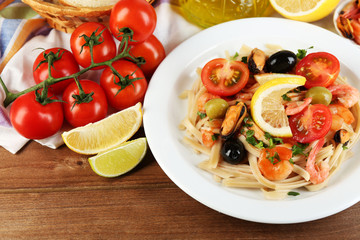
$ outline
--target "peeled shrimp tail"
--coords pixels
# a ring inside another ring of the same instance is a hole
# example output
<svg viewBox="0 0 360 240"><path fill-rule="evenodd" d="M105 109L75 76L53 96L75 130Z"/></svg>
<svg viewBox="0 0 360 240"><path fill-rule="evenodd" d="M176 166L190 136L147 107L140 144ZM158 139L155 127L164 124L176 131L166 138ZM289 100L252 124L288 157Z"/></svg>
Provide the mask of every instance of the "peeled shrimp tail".
<svg viewBox="0 0 360 240"><path fill-rule="evenodd" d="M333 97L333 98L337 98L340 103L344 106L348 108L354 106L358 101L359 103L360 95L359 91L355 88L349 85L345 84L341 84L339 85L332 85L328 87L328 90L332 93Z"/></svg>
<svg viewBox="0 0 360 240"><path fill-rule="evenodd" d="M310 175L310 181L314 184L319 184L325 181L329 174L329 166L327 162L321 162L320 166L316 165L315 159L317 154L325 143L325 139L323 138L319 140L310 152L307 161L306 166L306 170Z"/></svg>

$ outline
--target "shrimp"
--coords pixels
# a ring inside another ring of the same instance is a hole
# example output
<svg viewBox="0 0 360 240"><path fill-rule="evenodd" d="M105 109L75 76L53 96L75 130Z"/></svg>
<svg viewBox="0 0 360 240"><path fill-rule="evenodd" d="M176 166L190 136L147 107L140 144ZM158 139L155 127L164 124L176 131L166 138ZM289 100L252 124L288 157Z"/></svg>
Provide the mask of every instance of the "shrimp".
<svg viewBox="0 0 360 240"><path fill-rule="evenodd" d="M339 104L330 104L328 107L330 111L332 114L332 123L331 130L336 131L342 128L343 123L345 123L349 125L353 123L355 120L355 118L351 111L347 108Z"/></svg>
<svg viewBox="0 0 360 240"><path fill-rule="evenodd" d="M358 1L352 1L343 8L336 21L338 27L341 32L345 37L355 41L358 44L360 44L360 20L359 22L360 14L360 2Z"/></svg>
<svg viewBox="0 0 360 240"><path fill-rule="evenodd" d="M337 98L338 101L347 108L349 108L353 106L358 102L360 98L360 94L358 90L355 88L349 85L345 84L342 84L338 85L332 85L328 87L328 89L332 94L333 95L333 99L336 98Z"/></svg>
<svg viewBox="0 0 360 240"><path fill-rule="evenodd" d="M209 148L210 148L214 145L217 140L217 136L220 132L221 124L222 124L222 120L218 119L213 119L213 120L206 122L206 124L202 127L201 128L202 141L205 146Z"/></svg>
<svg viewBox="0 0 360 240"><path fill-rule="evenodd" d="M318 153L324 144L325 140L324 138L321 138L312 149L309 154L306 164L306 170L310 175L310 181L314 184L319 184L325 181L329 174L329 172L330 168L328 163L323 161L321 162L320 166L316 165L315 161L317 153Z"/></svg>
<svg viewBox="0 0 360 240"><path fill-rule="evenodd" d="M302 101L292 102L288 103L285 111L287 115L294 115L300 112L304 109L311 103L312 99L311 97L307 98L306 98Z"/></svg>
<svg viewBox="0 0 360 240"><path fill-rule="evenodd" d="M212 94L208 92L206 92L202 94L197 100L197 105L199 113L200 112L204 112L205 114L205 106L206 102L207 102L212 99L216 98L220 98L219 96Z"/></svg>
<svg viewBox="0 0 360 240"><path fill-rule="evenodd" d="M293 164L289 161L292 156L292 150L286 147L281 146L277 146L271 149L267 148L261 150L260 156L258 160L258 166L260 171L264 177L270 180L275 181L283 180L287 178L291 174L293 170Z"/></svg>

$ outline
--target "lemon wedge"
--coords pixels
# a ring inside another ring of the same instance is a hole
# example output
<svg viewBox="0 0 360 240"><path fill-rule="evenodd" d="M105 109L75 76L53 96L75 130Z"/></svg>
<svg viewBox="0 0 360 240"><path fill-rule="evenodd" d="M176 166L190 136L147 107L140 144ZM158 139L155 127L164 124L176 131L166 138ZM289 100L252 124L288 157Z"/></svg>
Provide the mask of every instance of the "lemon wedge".
<svg viewBox="0 0 360 240"><path fill-rule="evenodd" d="M147 149L147 143L146 138L139 138L132 141L126 142L106 152L101 153L88 159L91 167L94 172L99 175L105 177L115 177L119 176L128 172L137 166L145 156Z"/></svg>
<svg viewBox="0 0 360 240"><path fill-rule="evenodd" d="M311 22L319 20L325 17L331 13L340 1L338 0L269 0L272 6L278 13L287 18L295 20L307 22Z"/></svg>
<svg viewBox="0 0 360 240"><path fill-rule="evenodd" d="M262 85L271 80L282 78L300 78L302 79L303 77L299 75L292 74L280 73L261 73L263 74L258 74L254 75L255 80L261 85Z"/></svg>
<svg viewBox="0 0 360 240"><path fill-rule="evenodd" d="M306 80L304 77L283 77L270 80L260 86L254 94L250 104L252 118L259 127L265 132L267 132L276 137L291 137L292 135L287 116L284 107L282 103L282 96L289 91L300 86L304 85Z"/></svg>
<svg viewBox="0 0 360 240"><path fill-rule="evenodd" d="M70 149L78 153L90 155L105 151L117 146L131 138L138 130L142 123L142 103L138 103L133 106L113 114L97 122L88 124L82 127L75 128L62 134L63 141Z"/></svg>

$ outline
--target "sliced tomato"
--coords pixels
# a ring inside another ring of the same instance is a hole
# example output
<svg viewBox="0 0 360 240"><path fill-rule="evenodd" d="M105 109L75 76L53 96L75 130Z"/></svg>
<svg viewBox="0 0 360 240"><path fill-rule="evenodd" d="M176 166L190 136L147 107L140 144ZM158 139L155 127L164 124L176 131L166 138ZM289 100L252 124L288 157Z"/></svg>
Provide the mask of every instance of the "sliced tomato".
<svg viewBox="0 0 360 240"><path fill-rule="evenodd" d="M315 105L310 105L305 109L301 112L295 115L294 115L289 118L289 124L293 135L293 139L301 143L309 143L313 141L321 138L325 136L329 131L331 127L332 123L332 116L331 112L328 107L322 104L313 104Z"/></svg>
<svg viewBox="0 0 360 240"><path fill-rule="evenodd" d="M338 59L333 55L329 53L325 52L316 52L314 53L310 53L299 62L296 67L296 74L304 76L306 79L305 87L309 89L312 87L318 86L327 87L333 83L339 75L340 69L340 64Z"/></svg>
<svg viewBox="0 0 360 240"><path fill-rule="evenodd" d="M209 92L216 95L223 96L230 96L235 94L239 92L247 84L249 77L249 71L247 66L245 63L238 61L232 61L225 59L221 58L217 58L210 61L203 67L201 74L201 78L204 85Z"/></svg>

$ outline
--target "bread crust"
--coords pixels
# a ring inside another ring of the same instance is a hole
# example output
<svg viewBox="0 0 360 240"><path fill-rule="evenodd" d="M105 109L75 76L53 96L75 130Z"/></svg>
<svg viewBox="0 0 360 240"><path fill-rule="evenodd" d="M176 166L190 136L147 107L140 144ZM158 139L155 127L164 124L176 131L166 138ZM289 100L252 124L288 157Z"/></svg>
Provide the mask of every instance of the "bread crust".
<svg viewBox="0 0 360 240"><path fill-rule="evenodd" d="M118 0L59 0L59 2L63 5L67 6L80 7L84 7L97 8L113 6L117 1Z"/></svg>

